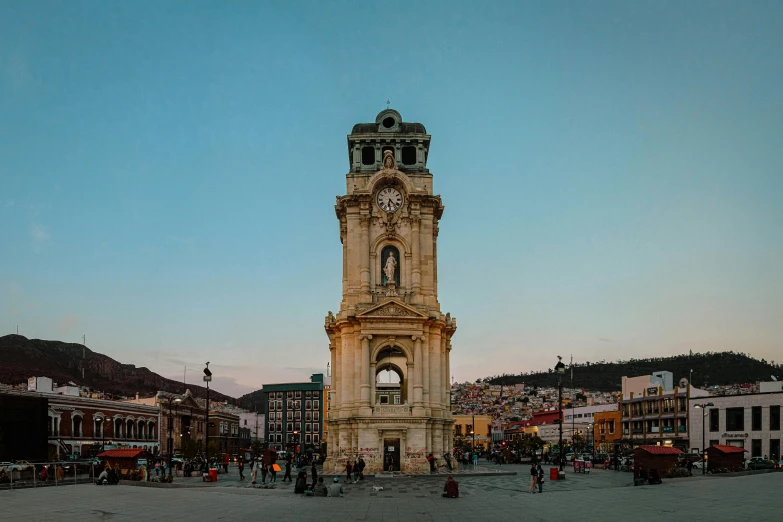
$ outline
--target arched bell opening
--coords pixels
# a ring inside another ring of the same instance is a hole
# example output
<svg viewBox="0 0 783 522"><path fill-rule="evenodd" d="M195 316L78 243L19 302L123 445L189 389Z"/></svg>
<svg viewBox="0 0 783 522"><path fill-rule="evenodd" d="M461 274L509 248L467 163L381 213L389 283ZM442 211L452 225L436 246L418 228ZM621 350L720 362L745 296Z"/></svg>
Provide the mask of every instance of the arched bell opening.
<svg viewBox="0 0 783 522"><path fill-rule="evenodd" d="M381 350L376 357L375 366L375 397L373 397L374 404L383 405L400 405L408 403L408 382L407 359L403 351L397 347L389 347Z"/></svg>

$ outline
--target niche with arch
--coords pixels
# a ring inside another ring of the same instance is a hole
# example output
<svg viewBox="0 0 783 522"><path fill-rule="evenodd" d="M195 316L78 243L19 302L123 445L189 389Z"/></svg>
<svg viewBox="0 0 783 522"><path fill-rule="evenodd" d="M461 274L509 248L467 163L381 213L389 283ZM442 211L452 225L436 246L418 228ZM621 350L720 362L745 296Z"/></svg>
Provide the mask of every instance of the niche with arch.
<svg viewBox="0 0 783 522"><path fill-rule="evenodd" d="M387 245L382 249L381 256L381 284L386 285L388 281L385 269L390 254L393 255L396 262L396 266L394 276L394 282L397 287L400 287L401 259L399 251L395 246Z"/></svg>

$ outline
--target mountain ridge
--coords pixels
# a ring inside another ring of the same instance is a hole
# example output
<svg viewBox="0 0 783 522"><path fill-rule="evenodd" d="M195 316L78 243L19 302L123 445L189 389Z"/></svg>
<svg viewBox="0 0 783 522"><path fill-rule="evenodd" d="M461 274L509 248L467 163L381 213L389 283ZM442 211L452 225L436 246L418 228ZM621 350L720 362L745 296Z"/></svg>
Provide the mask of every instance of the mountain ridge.
<svg viewBox="0 0 783 522"><path fill-rule="evenodd" d="M106 355L94 351L81 344L50 340L30 339L18 334L0 336L0 383L15 384L26 381L31 376L45 376L61 384L69 381L103 392L131 397L138 393L144 397L162 390L171 393L182 393L186 385L196 397L206 398L206 388L192 383L187 384L163 377L147 368L119 362ZM227 401L233 404L237 404L237 399L210 389L210 400ZM82 362L84 363L85 377L81 377Z"/></svg>

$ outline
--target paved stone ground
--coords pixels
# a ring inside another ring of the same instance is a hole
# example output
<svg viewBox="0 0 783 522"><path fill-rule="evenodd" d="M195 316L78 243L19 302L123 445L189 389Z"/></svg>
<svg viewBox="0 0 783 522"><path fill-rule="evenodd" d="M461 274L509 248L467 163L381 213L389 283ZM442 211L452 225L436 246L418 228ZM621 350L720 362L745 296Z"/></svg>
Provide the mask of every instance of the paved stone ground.
<svg viewBox="0 0 783 522"><path fill-rule="evenodd" d="M739 477L696 477L666 481L660 486L630 487L630 474L596 470L588 475L568 473L566 481L545 483L544 494L528 494L526 475L491 477L460 477L461 499L441 499L442 477L416 477L385 479L369 479L359 484L345 484L346 494L343 498L317 498L294 495L290 484L280 484L274 491L233 486L226 480L221 487L199 487L175 489L85 485L6 491L0 491L0 511L5 519L76 521L93 520L129 521L151 516L163 520L232 521L257 520L336 521L369 520L419 521L514 520L535 521L604 520L608 518L623 520L651 520L726 521L782 521L783 512L775 497L783 486L783 472ZM384 486L384 491L373 491L372 485Z"/></svg>

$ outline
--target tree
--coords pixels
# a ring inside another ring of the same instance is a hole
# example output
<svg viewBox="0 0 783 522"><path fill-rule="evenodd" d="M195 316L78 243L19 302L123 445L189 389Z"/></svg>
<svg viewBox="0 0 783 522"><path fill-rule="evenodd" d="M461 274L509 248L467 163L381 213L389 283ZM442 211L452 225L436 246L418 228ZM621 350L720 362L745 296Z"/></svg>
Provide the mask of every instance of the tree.
<svg viewBox="0 0 783 522"><path fill-rule="evenodd" d="M585 440L581 433L577 432L572 435L572 445L575 451L578 452L583 450L585 446Z"/></svg>
<svg viewBox="0 0 783 522"><path fill-rule="evenodd" d="M262 455L263 449L263 445L260 440L256 439L251 442L251 449L253 453L254 457L258 457Z"/></svg>

